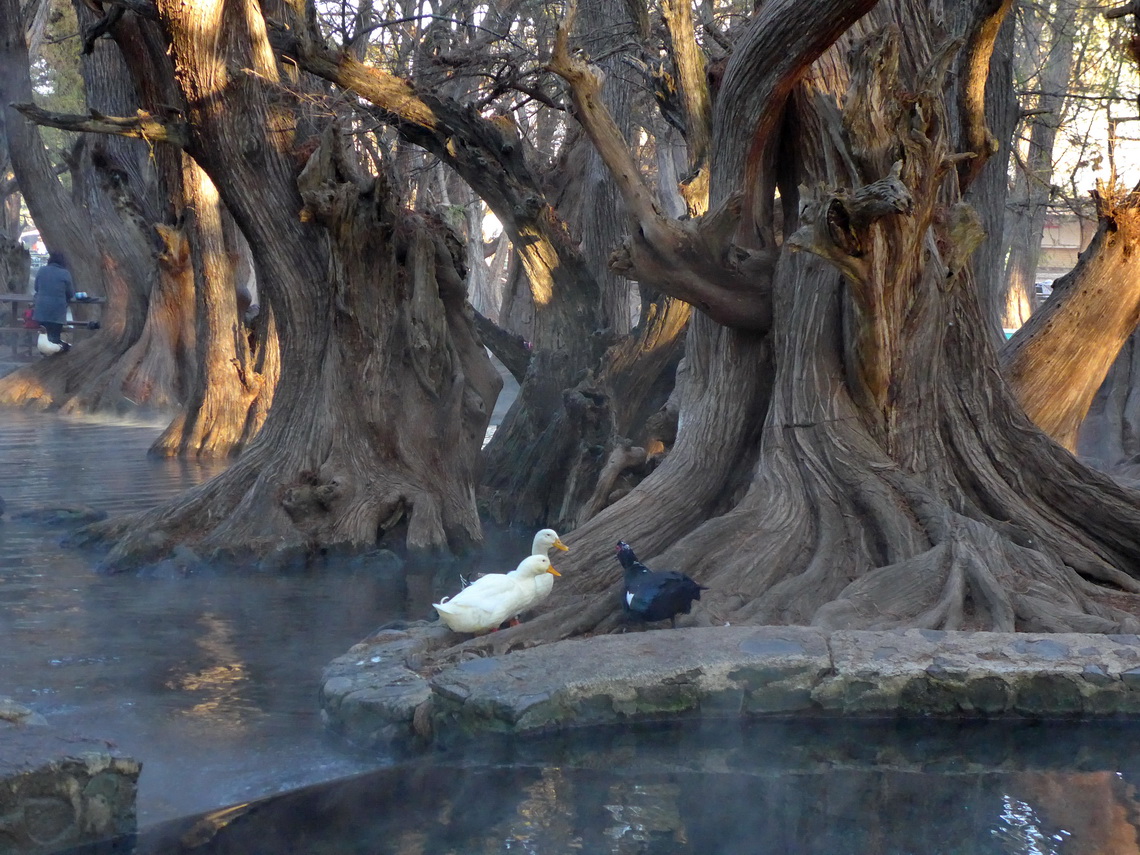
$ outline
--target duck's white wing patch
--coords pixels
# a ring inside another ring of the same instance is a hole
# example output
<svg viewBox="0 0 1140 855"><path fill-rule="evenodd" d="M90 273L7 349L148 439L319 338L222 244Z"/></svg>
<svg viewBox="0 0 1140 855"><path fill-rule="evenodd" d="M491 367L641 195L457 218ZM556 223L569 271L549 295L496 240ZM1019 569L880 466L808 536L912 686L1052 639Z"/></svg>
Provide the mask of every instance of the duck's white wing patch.
<svg viewBox="0 0 1140 855"><path fill-rule="evenodd" d="M634 598L634 593L631 591L626 591L626 604L631 605Z"/></svg>
<svg viewBox="0 0 1140 855"><path fill-rule="evenodd" d="M517 581L504 574L486 574L459 593L476 592L472 596L498 596L516 589Z"/></svg>

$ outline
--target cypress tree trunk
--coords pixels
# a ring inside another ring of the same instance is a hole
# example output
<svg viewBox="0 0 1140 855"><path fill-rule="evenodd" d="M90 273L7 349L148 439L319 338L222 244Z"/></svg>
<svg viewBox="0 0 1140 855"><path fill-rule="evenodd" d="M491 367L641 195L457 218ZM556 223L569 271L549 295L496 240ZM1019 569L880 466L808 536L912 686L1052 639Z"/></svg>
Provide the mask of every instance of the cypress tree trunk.
<svg viewBox="0 0 1140 855"><path fill-rule="evenodd" d="M175 77L185 100L186 149L209 176L247 238L257 267L260 302L273 318L280 344L281 369L271 412L238 461L218 477L146 513L89 528L86 537L115 541L102 569L127 570L163 557L178 543L203 552L242 556L368 546L396 530L412 549L458 548L482 539L473 497L477 455L501 381L479 343L465 298L461 248L440 225L405 212L384 180L362 177L331 128L312 155L300 158L293 135L297 119L276 88L279 72L257 7L250 5L160 2L160 21L169 36Z"/></svg>
<svg viewBox="0 0 1140 855"><path fill-rule="evenodd" d="M702 600L703 621L812 624L824 627L1130 632L1140 626L1132 613L1140 587L1140 496L1088 469L1031 423L1002 377L970 257L983 238L979 216L961 199L994 147L988 142L982 102L989 52L1009 3L978 2L958 44L944 37L942 4L911 0L872 3L776 1L762 5L736 46L715 104L710 209L715 214L742 185L735 247L779 248L771 276L772 332L729 329L702 312L691 324L674 451L647 480L578 530L546 614L524 625L470 645L505 646L614 627L619 612L613 544L621 537L651 566L682 570L709 587ZM660 255L675 248L657 236L677 236L648 205L639 208L639 234ZM771 217L776 186L788 210L800 212L780 236ZM569 73L581 105L589 84ZM951 100L946 81L951 68L959 83ZM626 203L638 205L638 187L630 183ZM740 303L710 305L723 317ZM795 132L779 147L781 123ZM754 279L754 312L763 297Z"/></svg>

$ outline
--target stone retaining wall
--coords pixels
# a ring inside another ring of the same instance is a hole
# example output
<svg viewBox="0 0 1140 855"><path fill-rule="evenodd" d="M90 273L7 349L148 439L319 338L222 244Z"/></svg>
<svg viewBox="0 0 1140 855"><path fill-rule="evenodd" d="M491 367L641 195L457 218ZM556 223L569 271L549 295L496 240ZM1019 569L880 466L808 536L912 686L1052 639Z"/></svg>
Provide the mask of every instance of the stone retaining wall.
<svg viewBox="0 0 1140 855"><path fill-rule="evenodd" d="M524 733L574 726L643 720L697 717L808 716L999 718L1127 717L1140 715L1140 637L1132 635L957 633L914 630L883 632L825 632L805 627L714 627L648 631L569 640L496 657L472 658L430 677L416 670L425 652L455 643L460 639L435 623L379 632L327 666L321 694L322 713L328 726L360 745L449 743L487 732Z"/></svg>
<svg viewBox="0 0 1140 855"><path fill-rule="evenodd" d="M37 714L8 700L0 699L0 855L29 855L52 852L134 831L136 826L136 799L139 762L114 755L103 742L55 733Z"/></svg>

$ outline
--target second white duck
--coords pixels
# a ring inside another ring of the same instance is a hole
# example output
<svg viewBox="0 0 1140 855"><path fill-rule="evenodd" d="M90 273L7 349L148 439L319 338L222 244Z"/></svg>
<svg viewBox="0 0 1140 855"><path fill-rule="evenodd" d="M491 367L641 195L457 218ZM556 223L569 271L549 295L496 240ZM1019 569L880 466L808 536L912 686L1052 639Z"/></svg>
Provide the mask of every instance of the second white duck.
<svg viewBox="0 0 1140 855"><path fill-rule="evenodd" d="M516 569L506 574L489 574L483 576L451 598L445 598L439 603L433 604L441 619L450 629L457 632L480 633L496 629L504 621L518 614L541 599L537 582L543 577L560 575L545 555L531 555L520 563Z"/></svg>

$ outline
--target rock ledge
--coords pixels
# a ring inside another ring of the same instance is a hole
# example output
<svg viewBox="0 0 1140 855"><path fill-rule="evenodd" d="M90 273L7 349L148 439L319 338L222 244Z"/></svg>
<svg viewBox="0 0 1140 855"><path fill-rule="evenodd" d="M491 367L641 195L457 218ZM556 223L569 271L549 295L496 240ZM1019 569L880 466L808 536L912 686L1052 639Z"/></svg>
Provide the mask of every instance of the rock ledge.
<svg viewBox="0 0 1140 855"><path fill-rule="evenodd" d="M416 670L424 653L455 643L459 638L435 623L394 630L382 630L327 666L320 698L325 724L361 746L448 744L482 733L528 733L574 726L658 719L810 715L862 717L1047 718L1131 717L1140 715L1140 635L959 633L917 630L826 632L806 627L702 627L629 633L568 640L496 657L473 658L429 677Z"/></svg>

